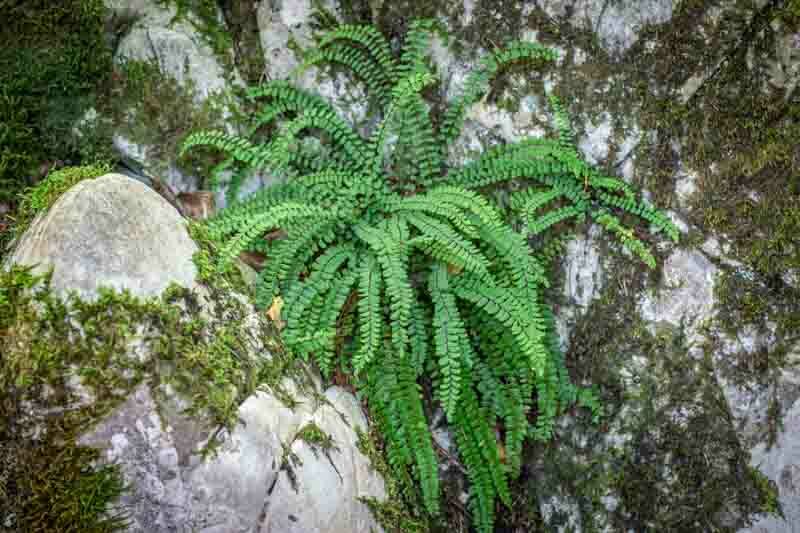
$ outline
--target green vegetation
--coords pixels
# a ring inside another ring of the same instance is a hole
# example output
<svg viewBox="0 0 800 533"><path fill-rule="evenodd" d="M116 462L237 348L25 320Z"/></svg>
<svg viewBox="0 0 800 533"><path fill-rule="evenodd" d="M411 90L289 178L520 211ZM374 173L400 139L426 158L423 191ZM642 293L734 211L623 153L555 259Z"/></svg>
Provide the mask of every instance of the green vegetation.
<svg viewBox="0 0 800 533"><path fill-rule="evenodd" d="M224 63L229 64L232 58L233 40L226 28L218 0L156 0L161 6L173 6L176 11L171 23L187 21L203 36L206 42Z"/></svg>
<svg viewBox="0 0 800 533"><path fill-rule="evenodd" d="M668 147L680 140L680 157L670 149L671 167L679 162L696 175L696 189L689 202L688 219L705 236L713 235L719 242L725 257L741 264L740 268L719 264L723 274L716 280L716 317L708 332L715 350L730 350L730 340L740 338L743 332L768 340L751 351L743 348L720 359L718 369L728 382L749 387L776 384L797 342L800 323L800 247L796 246L800 229L800 158L797 140L800 136L800 104L797 91L785 76L787 47L792 50L789 39L800 29L796 0L755 5L739 1L717 14L708 3L686 1L670 26L672 36L654 57L643 59L656 69L649 77L672 90L674 96L652 101L648 126L658 129L657 145ZM772 441L780 424L781 408L773 402L767 427L760 433ZM714 75L699 80L697 85L687 89L686 80L693 74L714 71ZM663 182L671 195L673 182ZM654 164L663 168L669 165L657 159ZM686 58L676 64L675 57Z"/></svg>
<svg viewBox="0 0 800 533"><path fill-rule="evenodd" d="M382 35L370 26L343 25L322 35L317 48L307 53L305 66L332 62L352 69L385 111L369 139L360 137L319 97L278 81L248 90L252 101L265 100L245 138L214 131L195 132L186 139L182 152L204 144L228 153L213 179L228 171L232 202L245 175L253 169L268 169L289 179L228 208L205 224L210 238L222 244L218 265L223 268L243 251L267 253L271 259L256 283L256 303L268 307L278 295L286 301L284 341L294 354L312 357L327 376L335 369L353 375L385 437L390 462L395 469L411 469L419 483L427 512L439 513L438 465L425 413L433 406L425 399L432 394L451 424L471 485L470 507L478 531L492 531L496 498L510 506L509 480L519 475L523 442L529 437L545 442L552 434L556 415L577 402L600 414L594 395L571 384L555 337L552 313L541 297L549 283L543 264L553 252L551 245L542 255L531 252L526 235L534 239L565 222L589 217L612 234L647 265L655 268L655 256L620 216L637 217L677 241L677 230L665 215L640 200L625 182L605 175L579 158L568 120L556 97L550 96L557 136L497 146L462 168L446 168L444 153L460 132L468 108L489 92L491 80L513 62L537 65L554 58L554 52L535 43L517 42L484 58L466 82L462 95L434 123L422 93L436 81L425 60L432 22L412 22L398 60ZM514 231L502 218L500 206L491 204L479 193L514 183L510 204L524 225L524 234ZM284 238L265 237L278 228L287 232Z"/></svg>
<svg viewBox="0 0 800 533"><path fill-rule="evenodd" d="M736 531L751 524L765 512L775 512L776 488L750 464L749 444L741 440L741 431L731 413L716 374L718 367L713 346L706 346L705 353L690 350L682 328L661 324L655 329L638 315L636 297L652 282L638 264L615 255L610 271L626 283L610 285L577 321L571 332L569 350L565 355L575 381L596 384L604 410L602 424L592 424L588 416L579 412L559 427L554 440L527 447L525 461L528 471L511 488L520 503L498 521L503 529L548 533L577 517L583 531ZM555 497L569 506L544 517L539 512L543 502L550 502Z"/></svg>
<svg viewBox="0 0 800 533"><path fill-rule="evenodd" d="M394 469L386 462L386 453L384 440L375 426L371 426L369 434L356 427L358 449L370 460L371 466L383 477L386 487L387 497L384 502L373 498L362 498L363 502L368 506L378 522L389 533L430 533L431 529L428 518L425 514L421 495L418 488L409 474L407 470Z"/></svg>
<svg viewBox="0 0 800 533"><path fill-rule="evenodd" d="M247 306L229 294L244 284L236 268L206 282L203 309L195 292L173 285L159 298L143 300L124 292L101 289L95 299L86 302L73 293L57 295L50 287L50 275L38 275L29 267L14 266L0 272L0 498L0 530L25 531L116 531L125 523L125 515L114 505L124 488L115 466L91 467L98 451L74 444L76 438L127 398L133 388L145 383L159 399L167 383L192 402L187 413L207 420L212 427L229 428L237 422L236 414L239 404L261 386L269 389L281 398L289 397L279 384L282 377L297 371L270 325L260 316L253 325ZM60 169L29 191L21 203L26 220L47 209L69 185L105 172L102 167ZM202 272L203 258L217 252L201 237L197 261ZM128 355L134 344L150 356L144 360ZM93 400L87 404L74 384L76 379ZM211 439L204 453L212 453L217 439ZM191 232L202 236L202 229Z"/></svg>
<svg viewBox="0 0 800 533"><path fill-rule="evenodd" d="M109 117L110 121L102 122L99 127L107 129L106 136L110 137L112 130L130 141L147 147L148 160L161 163L164 168L152 167L150 172L167 171L166 164L172 161L179 148L180 141L190 132L198 128L208 128L220 125L225 109L229 108L229 95L215 94L198 103L195 83L188 77L180 83L173 77L162 72L158 64L134 60L127 60L121 64L114 67L113 84L108 98L104 99L98 110L101 117ZM203 175L218 162L218 158L198 156L180 160L178 168ZM206 188L206 183L199 183L199 189Z"/></svg>
<svg viewBox="0 0 800 533"><path fill-rule="evenodd" d="M64 192L81 181L98 177L109 172L111 168L106 163L88 166L74 167L68 167L49 173L45 179L22 195L15 218L15 223L12 230L0 236L0 246L3 250L8 244L7 240L21 236L39 214L47 211Z"/></svg>
<svg viewBox="0 0 800 533"><path fill-rule="evenodd" d="M102 0L67 0L60 2L37 0L22 2L2 0L0 4L0 42L4 43L0 51L0 202L15 203L21 190L34 183L39 166L43 163L95 162L96 150L71 134L75 122L93 100L98 87L105 83L111 71L111 52L104 33L105 8Z"/></svg>

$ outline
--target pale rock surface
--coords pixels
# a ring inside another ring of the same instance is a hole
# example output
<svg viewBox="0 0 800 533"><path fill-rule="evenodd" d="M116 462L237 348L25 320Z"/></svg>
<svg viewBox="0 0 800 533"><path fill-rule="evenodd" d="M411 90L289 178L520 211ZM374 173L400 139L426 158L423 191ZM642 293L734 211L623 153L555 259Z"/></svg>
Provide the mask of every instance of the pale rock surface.
<svg viewBox="0 0 800 533"><path fill-rule="evenodd" d="M641 27L647 24L660 24L668 21L672 18L673 2L669 0L614 1L577 0L542 0L539 4L551 17L568 17L572 25L578 28L593 31L598 37L605 51L613 55L623 54L638 41Z"/></svg>
<svg viewBox="0 0 800 533"><path fill-rule="evenodd" d="M121 39L115 52L114 61L119 64L129 60L145 61L157 65L162 73L171 77L184 86L192 85L198 105L210 96L220 93L233 86L241 84L241 79L235 67L226 67L206 41L203 35L187 20L173 21L176 8L159 5L153 0L137 0L133 2L120 2L116 0L108 0L107 4L113 16L128 16L135 21L132 27ZM113 135L114 147L124 159L152 174L157 175L168 185L178 192L190 192L197 189L196 180L177 169L171 159L161 162L151 155L152 147L137 142L118 132ZM224 23L220 12L220 24Z"/></svg>
<svg viewBox="0 0 800 533"><path fill-rule="evenodd" d="M355 396L335 386L323 392L319 378L313 376L304 389L285 377L283 387L299 404L291 410L270 393L259 390L239 405L238 422L229 434L223 431L217 452L204 459L198 454L217 429L201 415L183 414L190 402L166 384L155 390L144 384L133 390L125 401L78 439L80 443L101 448L101 462L117 463L129 489L120 502L130 513L130 532L176 532L228 533L241 532L349 533L353 531L382 531L359 496L386 499L385 484L356 446L356 428L366 429L365 417ZM171 282L194 288L196 270L191 258L197 248L185 229L183 219L160 196L137 181L119 175L111 174L80 183L62 196L46 214L35 221L23 237L11 260L20 263L40 263L40 269L54 266L53 287L60 291L76 289L85 297L92 297L100 285L129 290L138 297L158 295ZM296 436L311 421L332 438L335 448L329 455L315 454ZM302 466L294 467L295 486L287 478L284 448L292 449L302 461ZM251 345L253 358L271 357L262 343L257 339ZM258 339L255 314L240 325ZM133 348L131 356L142 357Z"/></svg>
<svg viewBox="0 0 800 533"><path fill-rule="evenodd" d="M367 95L362 84L350 76L340 73L333 77L320 69L312 67L300 72L301 63L293 48L308 49L314 45L311 25L314 6L311 0L284 1L276 0L265 0L259 4L257 14L262 48L264 53L268 80L292 80L298 87L317 93L333 105L337 112L351 124L357 128L363 128L367 110ZM325 0L320 4L328 10L338 16L342 11L337 0Z"/></svg>
<svg viewBox="0 0 800 533"><path fill-rule="evenodd" d="M308 443L292 439L295 432L311 419L323 428L329 407L307 406L292 414L271 395L258 393L241 405L240 416L249 423L235 430L215 461L192 467L184 465L187 450L205 439L171 417L166 429L160 432L150 429L146 408L125 433L110 433L111 451L126 449L147 433L156 447L149 452L150 470L140 468L142 479L160 480L146 484L153 498L163 498L167 487L174 492L175 516L185 516L184 502L196 497L209 518L195 526L205 531L236 531L247 524L260 531L319 531L318 526L350 512L352 531L360 531L362 507L339 510L321 504L318 513L300 514L281 510L293 506L308 507L314 491L302 492L309 478L337 480L360 464L357 457L350 463L338 463L346 453L332 451L336 469L322 453L317 459ZM690 360L701 359L702 327L714 318L714 282L723 268L739 268L722 236L707 235L699 249L668 249L663 278L641 297L637 308L651 331L686 328ZM775 388L736 387L716 370L715 382L721 387L737 428L737 439L753 452L752 463L778 484L788 521L772 518L761 520L746 532L779 533L792 531L792 523L799 521L800 449L796 444L800 409L796 400L798 377L793 370L782 371L776 390L788 411L776 445L771 449L753 442L759 437L758 429ZM643 25L669 22L677 4L669 0L615 1L577 0L541 0L531 3L557 19L564 17L576 28L594 32L602 49L616 61L638 43ZM585 133L579 145L584 157L599 164L614 163L613 173L629 181L641 177L635 150L640 140L657 141L650 131L640 131L635 110L606 112L599 100L600 114L574 116L576 130ZM519 111L514 113L483 102L470 111L463 136L451 147L450 161L458 164L468 161L492 144L541 133L540 126L547 123L546 106L534 90L520 99ZM261 0L257 20L269 79L284 79L292 76L299 63L288 44L311 45L311 0ZM593 227L586 235L571 242L566 251L563 296L566 301L556 316L562 343L567 344L573 323L610 284L614 272L606 272L597 229ZM358 127L364 127L366 101L361 84L341 75L333 79L313 68L294 81L332 101L339 114ZM435 37L430 55L442 78L441 97L449 102L457 95L474 63L455 54L451 48ZM768 59L769 83L790 93L797 83L800 38L785 34L775 41L776 57ZM107 1L116 10L130 10L139 16L139 27L166 29L174 12L154 9L152 0ZM566 523L580 531L583 525L578 507L568 495L555 493L539 501L543 516L566 515ZM683 216L698 188L698 172L680 165L674 180L679 209L674 218L687 229ZM718 366L736 351L751 353L769 344L771 338L743 328L737 339L728 339L713 361ZM642 378L671 379L672 375L659 373L643 354L631 354L620 373L627 387L635 389ZM606 447L622 449L632 436L625 428L636 419L638 407L624 407L606 436ZM294 469L299 475L300 494L292 492L287 473L269 460L282 456L278 441L287 445L304 463ZM682 92L685 98L691 96L716 67L712 62L707 68L687 75ZM561 62L570 47L575 53L575 64L590 67L605 60L571 44L559 51ZM229 473L247 463L251 476L241 488L228 487ZM471 0L462 1L461 24L471 23L480 5ZM620 139L615 121L622 118L627 134L609 163L611 139ZM200 73L199 86L210 87L220 80L214 67ZM563 86L557 66L544 75L546 89ZM329 430L340 447L352 437L343 425ZM255 523L251 508L241 512L242 501L258 501L262 504ZM476 42L461 42L479 58L486 51ZM269 177L257 177L246 186L247 191L271 182ZM168 520L157 512L141 518L142 524ZM340 14L336 0L323 0L325 7ZM521 28L523 39L534 36L537 28ZM708 10L718 18L728 8L723 5ZM164 44L162 50L179 58L182 52ZM799 284L796 273L785 273L789 284ZM163 64L182 67L180 60L164 59ZM175 38L178 43L194 46L194 39ZM266 499L262 487L273 483L271 495ZM438 441L444 441L441 427L434 433ZM264 442L257 452L247 443ZM191 67L203 64L199 58L189 60ZM380 10L381 1L370 5L374 13ZM353 411L353 420L360 420L360 410ZM674 405L676 420L684 414ZM166 43L170 34L155 35ZM147 45L147 32L137 38ZM195 482L210 492L191 488ZM660 406L665 398L657 397L652 402ZM617 78L608 79L605 86L611 86ZM195 436L175 438L184 432ZM264 409L272 414L258 417ZM191 53L208 54L196 48ZM342 481L337 487L352 487ZM184 31L179 25L170 31ZM611 503L615 495L605 495Z"/></svg>
<svg viewBox="0 0 800 533"><path fill-rule="evenodd" d="M156 63L162 72L173 77L180 83L185 84L189 79L193 82L200 100L204 99L214 93L227 87L226 76L228 75L211 48L193 26L188 21L164 22L163 14L164 10L155 4L147 12L156 12L134 26L120 42L115 54L115 61L136 60Z"/></svg>
<svg viewBox="0 0 800 533"><path fill-rule="evenodd" d="M608 157L609 149L609 141L612 131L611 116L607 113L603 113L597 124L590 122L586 124L586 134L578 141L578 147L588 162L595 165L603 161Z"/></svg>
<svg viewBox="0 0 800 533"><path fill-rule="evenodd" d="M53 268L52 287L61 293L75 289L82 297L91 297L101 284L120 289L126 288L141 296L159 295L172 281L184 286L193 286L197 270L191 259L197 247L185 231L185 223L176 210L151 189L139 182L118 174L108 174L95 179L82 181L62 195L48 212L38 218L21 239L10 260L22 264L38 264L37 271Z"/></svg>
<svg viewBox="0 0 800 533"><path fill-rule="evenodd" d="M569 242L566 249L564 260L566 275L564 286L564 295L567 301L585 309L600 293L604 284L603 271L599 246L599 240L602 232L599 226L593 225L585 236L581 235Z"/></svg>
<svg viewBox="0 0 800 533"><path fill-rule="evenodd" d="M800 440L797 436L797 432L800 427L800 401L796 401L789 411L783 415L783 421L784 429L780 433L775 444L770 448L764 443L758 444L751 452L752 464L756 467L777 485L780 495L779 499L785 519L775 516L762 517L751 527L739 531L743 533L794 533L800 521Z"/></svg>
<svg viewBox="0 0 800 533"><path fill-rule="evenodd" d="M657 295L645 295L639 302L640 315L646 320L654 324L662 322L675 326L685 325L690 332L696 332L698 327L712 315L714 300L713 287L718 268L700 252L677 249L667 259L664 265L664 277L663 286Z"/></svg>

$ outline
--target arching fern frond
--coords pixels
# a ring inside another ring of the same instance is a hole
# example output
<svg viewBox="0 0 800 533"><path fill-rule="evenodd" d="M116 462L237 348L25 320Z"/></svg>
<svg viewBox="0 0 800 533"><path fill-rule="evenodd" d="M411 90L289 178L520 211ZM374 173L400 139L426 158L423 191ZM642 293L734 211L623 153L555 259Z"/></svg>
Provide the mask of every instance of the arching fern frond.
<svg viewBox="0 0 800 533"><path fill-rule="evenodd" d="M383 287L383 282L377 259L373 254L368 254L359 267L359 283L358 287L359 299L358 305L359 323L359 344L357 352L353 355L353 369L358 374L371 363L380 349L382 341L383 319L381 307L381 299Z"/></svg>
<svg viewBox="0 0 800 533"><path fill-rule="evenodd" d="M384 103L388 98L392 84L391 75L395 67L395 62L392 56L390 47L384 37L373 26L359 25L342 25L324 35L320 40L315 48L306 53L304 61L304 67L325 63L337 63L348 67L359 77L365 81L369 89Z"/></svg>
<svg viewBox="0 0 800 533"><path fill-rule="evenodd" d="M315 362L325 376L350 371L385 439L390 466L418 479L426 510L439 512L438 463L426 414L440 404L452 429L469 481L473 526L481 533L493 531L496 499L510 506L509 478L520 474L525 439L550 439L557 416L573 403L600 414L597 396L571 384L557 339L554 316L545 299L552 261L563 250L565 226L588 215L645 263L654 267L656 259L634 229L621 223L620 215L645 223L676 241L679 231L664 213L643 201L630 185L593 167L580 156L565 108L553 94L548 95L555 136L493 146L464 167L447 169L446 146L457 138L468 109L489 91L492 78L518 60L536 63L555 59L555 52L534 43L516 42L485 57L443 117L431 117L424 89L436 82L427 58L433 21L412 22L398 59L380 32L367 26L344 25L329 31L307 55L305 66L338 62L363 79L384 109L366 140L320 96L279 80L251 89L248 97L262 105L242 137L220 132L198 132L187 137L182 151L205 145L228 153L215 175L228 177L229 194L236 196L239 183L251 172L266 168L283 181L230 205L205 223L209 238L221 242L219 268L245 250L264 254L267 261L256 282L256 305L267 308L279 294L285 302L283 339L291 353ZM509 207L523 216L524 231L516 231L509 223Z"/></svg>
<svg viewBox="0 0 800 533"><path fill-rule="evenodd" d="M276 206L265 212L257 214L245 224L243 220L241 223L232 222L240 229L235 237L230 240L220 251L219 260L221 265L230 262L242 252L252 242L269 229L279 228L283 225L299 219L329 219L337 217L336 213L302 204L288 203Z"/></svg>
<svg viewBox="0 0 800 533"><path fill-rule="evenodd" d="M414 74L423 70L427 70L425 67L425 57L427 52L430 48L430 43L431 33L435 26L435 21L431 19L419 19L412 22L410 25L404 41L400 59L392 73L393 81L397 83Z"/></svg>

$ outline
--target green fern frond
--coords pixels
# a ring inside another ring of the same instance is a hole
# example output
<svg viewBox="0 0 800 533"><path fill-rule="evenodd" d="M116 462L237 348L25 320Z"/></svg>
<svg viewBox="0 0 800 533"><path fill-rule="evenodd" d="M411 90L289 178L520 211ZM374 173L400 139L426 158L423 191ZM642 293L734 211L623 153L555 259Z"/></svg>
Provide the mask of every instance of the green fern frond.
<svg viewBox="0 0 800 533"><path fill-rule="evenodd" d="M350 68L367 86L369 92L375 95L381 102L385 102L390 95L391 82L384 69L374 62L368 53L361 49L343 46L338 46L334 44L325 49L314 50L305 57L304 66L310 66L325 63L332 64L336 63Z"/></svg>
<svg viewBox="0 0 800 533"><path fill-rule="evenodd" d="M374 132L369 143L371 147L372 160L369 168L376 174L381 174L383 169L384 147L388 133L395 127L395 123L402 114L404 108L408 106L410 101L414 99L422 89L435 81L434 76L427 70L413 72L401 80L393 87L390 100L384 118Z"/></svg>
<svg viewBox="0 0 800 533"><path fill-rule="evenodd" d="M320 97L311 93L297 88L285 82L275 81L248 90L247 95L251 100L266 99L270 105L278 104L282 110L303 114L314 126L328 133L333 141L338 144L354 164L354 168L366 168L368 151L365 143L344 120L340 118L330 104Z"/></svg>
<svg viewBox="0 0 800 533"><path fill-rule="evenodd" d="M431 256L461 268L478 273L487 273L489 268L489 262L478 249L475 245L463 237L449 225L434 218L421 213L408 213L403 217L411 224L421 231L423 236L415 238L411 243L425 251Z"/></svg>
<svg viewBox="0 0 800 533"><path fill-rule="evenodd" d="M395 65L395 61L392 55L390 47L384 36L374 27L367 25L342 25L327 34L319 41L317 48L322 50L337 42L346 41L357 44L364 50L368 52L381 68L383 75L388 76L393 70Z"/></svg>
<svg viewBox="0 0 800 533"><path fill-rule="evenodd" d="M458 310L455 299L449 289L446 268L440 264L434 267L429 278L429 290L434 303L434 344L439 373L436 383L437 394L448 420L452 423L456 417L462 386L461 380L463 375L464 358L475 359L462 351L470 348L462 342L466 337L466 331Z"/></svg>
<svg viewBox="0 0 800 533"><path fill-rule="evenodd" d="M371 363L375 356L379 352L382 340L383 316L381 309L381 297L383 286L383 282L378 262L374 254L369 254L359 267L359 283L358 287L359 299L358 303L359 325L359 347L353 357L353 369L358 374Z"/></svg>
<svg viewBox="0 0 800 533"><path fill-rule="evenodd" d="M410 355L411 359L411 363L418 377L423 375L427 363L429 358L429 343L431 336L429 325L431 321L430 313L425 304L424 306L418 297L412 303L412 310L409 325Z"/></svg>
<svg viewBox="0 0 800 533"><path fill-rule="evenodd" d="M655 268L656 264L655 259L645 244L634 235L633 231L620 223L617 217L604 210L598 210L592 213L592 218L607 230L614 234L626 248L641 259L646 264L651 268Z"/></svg>
<svg viewBox="0 0 800 533"><path fill-rule="evenodd" d="M529 218L527 227L529 232L534 235L539 234L555 224L571 218L578 218L579 221L585 217L585 210L575 206L571 205L548 212L541 216L533 218Z"/></svg>
<svg viewBox="0 0 800 533"><path fill-rule="evenodd" d="M327 294L320 307L321 311L318 321L306 324L306 331L313 331L314 341L308 344L308 350L313 353L314 359L325 377L329 377L332 370L335 353L333 340L337 333L337 322L342 308L349 297L358 278L357 273L353 271L343 275L335 277Z"/></svg>
<svg viewBox="0 0 800 533"><path fill-rule="evenodd" d="M342 25L328 33L319 41L316 48L307 52L304 62L304 67L324 63L337 63L349 67L355 74L366 82L369 89L384 103L388 98L392 86L391 74L395 67L395 62L392 57L390 48L384 37L374 27L362 25Z"/></svg>
<svg viewBox="0 0 800 533"><path fill-rule="evenodd" d="M566 110L553 93L548 96L556 136L494 146L463 168L446 168L447 145L457 138L468 109L489 91L492 78L515 61L553 61L556 53L535 43L514 43L485 57L436 127L423 91L436 81L426 57L434 21L413 22L397 60L380 32L367 26L341 25L321 37L304 64L336 63L350 67L384 106L383 116L365 140L322 97L279 80L248 90L249 97L263 104L242 137L220 132L197 132L187 137L181 152L207 145L229 155L214 171L216 185L226 176L231 205L204 223L209 239L223 243L217 263L221 269L244 250L265 254L268 261L256 280L256 305L267 308L279 294L285 302L283 340L291 353L314 361L326 377L336 368L352 372L385 439L391 467L418 480L426 509L433 514L439 512L438 464L426 415L438 402L453 430L470 485L470 510L478 533L493 531L496 499L510 506L509 478L520 474L525 439L551 439L557 416L572 404L588 408L596 420L602 413L596 394L570 383L552 312L545 300L550 265L567 241L558 223L589 216L648 265L655 266L655 258L642 240L618 218L626 212L677 241L679 231L663 212L644 202L630 185L593 167L580 157ZM283 181L234 203L241 181L258 168L278 175ZM509 207L527 223L524 231L516 231L509 223ZM427 383L433 384L433 399L425 395ZM489 202L487 191L503 201Z"/></svg>
<svg viewBox="0 0 800 533"><path fill-rule="evenodd" d="M328 218L305 220L292 226L287 233L287 238L281 240L272 245L268 251L269 259L265 267L259 274L256 289L257 304L261 307L268 307L273 298L281 291L281 285L297 282L289 277L290 273L303 266L306 258L311 256L327 242L333 241L335 222Z"/></svg>
<svg viewBox="0 0 800 533"><path fill-rule="evenodd" d="M245 224L244 223L236 224L241 229L221 250L219 256L220 266L231 261L247 248L249 244L258 238L269 229L279 228L283 225L299 219L328 219L337 217L336 213L302 204L288 203L276 206L265 212L257 214Z"/></svg>
<svg viewBox="0 0 800 533"><path fill-rule="evenodd" d="M420 19L412 22L406 35L400 59L392 73L392 78L396 83L422 70L425 70L425 57L430 47L431 32L435 28L436 22L431 19Z"/></svg>
<svg viewBox="0 0 800 533"><path fill-rule="evenodd" d="M284 339L288 345L301 345L302 341L312 338L316 332L313 326L303 320L305 314L311 307L314 299L319 295L324 297L332 287L338 271L343 265L354 260L355 256L355 249L351 243L336 245L330 248L315 261L306 280L293 283L287 292L285 299L286 328L284 334Z"/></svg>

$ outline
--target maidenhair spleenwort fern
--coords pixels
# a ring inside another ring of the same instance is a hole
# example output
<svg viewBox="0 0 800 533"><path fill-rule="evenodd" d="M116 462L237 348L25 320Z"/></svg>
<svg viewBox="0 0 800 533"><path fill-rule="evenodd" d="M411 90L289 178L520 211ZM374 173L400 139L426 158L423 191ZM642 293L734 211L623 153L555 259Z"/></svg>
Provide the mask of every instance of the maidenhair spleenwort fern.
<svg viewBox="0 0 800 533"><path fill-rule="evenodd" d="M296 354L313 357L325 374L337 368L354 376L387 440L389 459L395 468L411 468L419 481L427 510L435 515L439 509L437 462L427 419L426 389L447 415L471 484L470 508L478 531L491 532L497 499L510 505L509 480L519 473L524 440L551 438L555 416L576 402L597 408L595 398L570 383L555 337L553 317L540 294L548 284L542 257L530 248L526 234L515 231L480 192L514 181L517 190L509 201L534 235L560 222L589 217L616 236L623 245L652 268L656 263L647 246L617 216L629 212L677 241L678 231L665 215L637 198L626 183L605 175L580 159L566 115L555 96L549 97L558 136L496 146L462 168L447 168L445 152L458 136L468 108L486 95L492 77L512 62L539 63L555 59L555 52L532 42L516 42L485 57L435 128L421 91L436 80L426 63L431 21L414 22L398 59L382 35L372 27L343 25L326 34L307 56L307 65L330 61L353 69L385 109L370 138L363 138L321 97L278 80L249 90L249 98L263 103L246 138L219 132L196 132L185 140L183 151L205 144L229 154L221 169L260 169L285 176L285 180L228 207L206 223L211 236L222 242L221 264L232 260L245 250L267 253L267 265L259 274L256 290L258 305L268 306L278 294L285 300L285 343ZM284 238L273 238L277 229L284 230Z"/></svg>

